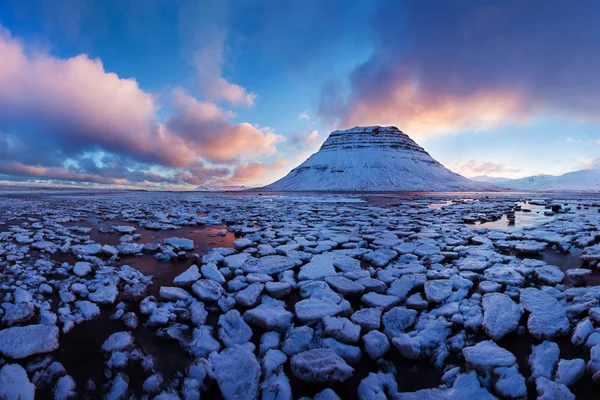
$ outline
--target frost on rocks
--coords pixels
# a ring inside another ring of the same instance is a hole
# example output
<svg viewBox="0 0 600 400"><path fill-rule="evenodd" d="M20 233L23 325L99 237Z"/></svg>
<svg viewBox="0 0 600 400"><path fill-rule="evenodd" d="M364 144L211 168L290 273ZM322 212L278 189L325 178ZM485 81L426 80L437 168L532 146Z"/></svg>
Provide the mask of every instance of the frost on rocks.
<svg viewBox="0 0 600 400"><path fill-rule="evenodd" d="M378 293L371 292L366 294L362 296L361 301L365 304L370 307L380 307L384 309L388 309L400 303L401 299L395 296L378 294Z"/></svg>
<svg viewBox="0 0 600 400"><path fill-rule="evenodd" d="M491 370L497 367L506 367L514 365L516 362L516 358L512 353L505 349L500 347L492 341L484 341L476 344L476 345L463 348L462 353L466 362L475 369L484 372Z"/></svg>
<svg viewBox="0 0 600 400"><path fill-rule="evenodd" d="M301 326L292 328L287 331L283 342L281 347L282 351L288 355L292 355L297 354L303 351L308 350L312 343L314 338L314 330L308 326Z"/></svg>
<svg viewBox="0 0 600 400"><path fill-rule="evenodd" d="M35 390L35 386L30 381L24 368L17 364L5 364L0 370L0 399L30 400L34 400Z"/></svg>
<svg viewBox="0 0 600 400"><path fill-rule="evenodd" d="M162 286L159 290L159 295L163 300L170 301L185 300L191 297L189 293L183 289L178 287L174 287Z"/></svg>
<svg viewBox="0 0 600 400"><path fill-rule="evenodd" d="M321 280L328 277L336 275L336 273L332 260L328 255L324 255L320 254L313 257L310 262L305 265L301 267L298 277L299 280Z"/></svg>
<svg viewBox="0 0 600 400"><path fill-rule="evenodd" d="M369 375L360 382L358 389L358 398L361 400L386 400L389 398L399 398L398 387L396 380L393 374L389 373L377 372L379 373L369 373Z"/></svg>
<svg viewBox="0 0 600 400"><path fill-rule="evenodd" d="M223 288L221 285L214 281L206 279L201 279L192 285L192 290L195 295L200 299L206 301L216 301L220 299L223 293Z"/></svg>
<svg viewBox="0 0 600 400"><path fill-rule="evenodd" d="M184 238L170 237L172 238L165 238L164 243L169 245L178 250L193 250L194 246L194 242L190 239Z"/></svg>
<svg viewBox="0 0 600 400"><path fill-rule="evenodd" d="M98 286L94 292L90 293L89 298L92 301L99 304L111 304L115 303L118 295L118 289L114 283L107 283L106 285L102 284L103 285Z"/></svg>
<svg viewBox="0 0 600 400"><path fill-rule="evenodd" d="M91 264L87 262L78 262L74 265L73 270L73 272L79 277L83 277L87 275L91 272Z"/></svg>
<svg viewBox="0 0 600 400"><path fill-rule="evenodd" d="M245 312L243 318L246 322L264 329L271 330L283 331L287 329L287 327L291 325L294 315L285 309L283 305L270 303L264 303L256 307Z"/></svg>
<svg viewBox="0 0 600 400"><path fill-rule="evenodd" d="M55 386L54 391L54 400L65 400L75 398L77 395L76 388L76 384L73 378L69 375L66 375L59 378Z"/></svg>
<svg viewBox="0 0 600 400"><path fill-rule="evenodd" d="M240 267L245 273L260 273L270 275L277 274L296 267L302 263L299 259L277 255L273 255L271 256L267 256L249 261L244 263Z"/></svg>
<svg viewBox="0 0 600 400"><path fill-rule="evenodd" d="M388 339L386 335L378 331L373 330L363 336L362 338L365 350L371 359L377 359L383 356L390 348L390 344Z"/></svg>
<svg viewBox="0 0 600 400"><path fill-rule="evenodd" d="M303 300L295 304L295 308L296 316L301 320L306 322L319 320L325 317L333 316L341 312L342 308L337 304L333 303L330 301L313 298L308 298L310 299Z"/></svg>
<svg viewBox="0 0 600 400"><path fill-rule="evenodd" d="M231 347L237 344L244 344L250 341L252 334L251 328L245 323L238 310L232 310L224 314L219 317L219 337L226 347Z"/></svg>
<svg viewBox="0 0 600 400"><path fill-rule="evenodd" d="M102 345L102 350L106 352L111 352L119 350L124 350L132 347L134 342L133 337L130 332L123 331L114 333L108 337Z"/></svg>
<svg viewBox="0 0 600 400"><path fill-rule="evenodd" d="M335 291L345 296L359 296L364 292L365 288L364 286L349 279L342 276L330 276L324 279Z"/></svg>
<svg viewBox="0 0 600 400"><path fill-rule="evenodd" d="M522 307L517 304L507 295L499 293L489 293L482 296L482 304L484 312L483 325L486 332L492 339L499 340L507 334L516 330L523 311Z"/></svg>
<svg viewBox="0 0 600 400"><path fill-rule="evenodd" d="M572 386L576 384L584 375L585 371L585 361L579 358L577 359L565 360L563 359L559 361L557 368L555 377L555 381L562 384L566 386Z"/></svg>
<svg viewBox="0 0 600 400"><path fill-rule="evenodd" d="M431 281L427 281L424 286L426 299L430 302L436 303L440 303L447 299L452 293L453 285L451 281L447 280L435 280Z"/></svg>
<svg viewBox="0 0 600 400"><path fill-rule="evenodd" d="M531 378L535 380L536 378L543 377L548 379L552 379L553 372L559 360L559 348L557 343L549 341L545 341L536 346L533 346L531 354L528 361L531 368Z"/></svg>
<svg viewBox="0 0 600 400"><path fill-rule="evenodd" d="M187 286L191 286L195 282L201 278L201 276L196 265L192 265L185 271L179 275L175 277L173 281L173 285L183 287Z"/></svg>
<svg viewBox="0 0 600 400"><path fill-rule="evenodd" d="M338 382L342 382L352 376L354 370L339 356L332 349L314 349L294 355L291 359L291 370L295 377L305 382L325 384L332 384Z"/></svg>
<svg viewBox="0 0 600 400"><path fill-rule="evenodd" d="M244 289L238 292L234 297L237 304L245 307L249 307L254 306L257 302L265 286L263 283L255 282Z"/></svg>
<svg viewBox="0 0 600 400"><path fill-rule="evenodd" d="M494 386L497 392L501 395L508 398L524 398L527 394L527 389L525 379L516 366L509 367L499 367L494 370L494 375L497 377Z"/></svg>
<svg viewBox="0 0 600 400"><path fill-rule="evenodd" d="M552 265L545 265L535 269L534 273L537 279L543 284L555 285L562 282L565 274L557 267Z"/></svg>
<svg viewBox="0 0 600 400"><path fill-rule="evenodd" d="M573 333L571 339L571 343L576 346L579 346L585 343L590 335L594 332L594 327L592 323L588 317L577 324L575 328L573 329Z"/></svg>
<svg viewBox="0 0 600 400"><path fill-rule="evenodd" d="M417 312L413 310L402 307L396 307L383 314L382 320L384 328L384 333L391 339L404 333L409 327L413 326L416 320Z"/></svg>
<svg viewBox="0 0 600 400"><path fill-rule="evenodd" d="M534 288L526 288L521 291L520 302L524 309L530 312L527 323L528 329L532 336L540 340L550 338L568 333L570 327L564 307L560 304L556 298L545 292Z"/></svg>
<svg viewBox="0 0 600 400"><path fill-rule="evenodd" d="M366 330L370 330L379 329L381 322L381 317L383 310L382 308L363 308L353 313L350 317L351 321L361 326L362 329Z"/></svg>
<svg viewBox="0 0 600 400"><path fill-rule="evenodd" d="M537 396L537 400L552 400L556 399L565 400L574 400L575 396L568 388L568 387L560 383L552 381L544 377L540 377L535 380Z"/></svg>
<svg viewBox="0 0 600 400"><path fill-rule="evenodd" d="M337 340L344 343L351 344L357 343L360 337L361 328L359 325L355 324L346 318L334 317L326 317L322 319L324 327L324 334Z"/></svg>
<svg viewBox="0 0 600 400"><path fill-rule="evenodd" d="M253 352L254 348L253 344L246 344L244 345L236 345L220 352L211 354L210 361L214 370L214 375L222 394L223 398L227 400L241 400L246 399L250 400L258 397L259 389L259 380L261 373L261 368Z"/></svg>
<svg viewBox="0 0 600 400"><path fill-rule="evenodd" d="M459 375L455 380L451 388L443 388L425 389L410 393L400 393L395 398L406 400L438 399L459 400L465 399L490 400L498 399L482 387L475 372L471 372Z"/></svg>
<svg viewBox="0 0 600 400"><path fill-rule="evenodd" d="M48 353L58 349L59 345L58 335L59 333L58 328L54 325L30 325L21 327L13 327L0 330L0 355L14 359L21 359L36 354Z"/></svg>

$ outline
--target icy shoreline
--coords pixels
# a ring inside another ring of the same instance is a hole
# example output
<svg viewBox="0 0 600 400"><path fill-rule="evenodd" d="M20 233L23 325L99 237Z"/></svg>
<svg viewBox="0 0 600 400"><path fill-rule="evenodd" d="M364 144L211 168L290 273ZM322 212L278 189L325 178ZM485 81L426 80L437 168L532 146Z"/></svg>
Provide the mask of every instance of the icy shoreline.
<svg viewBox="0 0 600 400"><path fill-rule="evenodd" d="M600 260L600 197L569 195L404 195L353 196L174 193L89 193L85 195L62 193L0 197L0 396L96 397L197 398L201 395L228 398L387 398L523 398L528 395L596 398L595 382L600 382L600 299L597 264ZM78 347L97 354L81 372L73 361ZM549 266L544 259L562 261Z"/></svg>

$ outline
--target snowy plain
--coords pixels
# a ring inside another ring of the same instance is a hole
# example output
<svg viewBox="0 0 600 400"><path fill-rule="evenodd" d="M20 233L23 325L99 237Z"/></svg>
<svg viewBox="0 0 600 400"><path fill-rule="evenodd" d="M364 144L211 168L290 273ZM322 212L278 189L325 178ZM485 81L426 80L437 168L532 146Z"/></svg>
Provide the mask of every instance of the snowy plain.
<svg viewBox="0 0 600 400"><path fill-rule="evenodd" d="M503 193L338 195L316 194L239 193L39 192L12 191L0 195L0 398L123 398L344 399L599 398L600 370L600 197L587 194L535 194Z"/></svg>

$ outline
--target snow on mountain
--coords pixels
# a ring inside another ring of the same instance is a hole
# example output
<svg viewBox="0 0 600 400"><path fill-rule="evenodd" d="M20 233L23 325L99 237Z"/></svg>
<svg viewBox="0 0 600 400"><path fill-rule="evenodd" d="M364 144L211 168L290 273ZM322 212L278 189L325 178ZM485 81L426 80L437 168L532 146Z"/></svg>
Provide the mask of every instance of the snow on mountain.
<svg viewBox="0 0 600 400"><path fill-rule="evenodd" d="M372 126L333 131L320 149L303 163L281 179L261 189L287 191L479 191L500 190L497 186L486 183L472 181L449 170L435 160L422 148L396 127Z"/></svg>
<svg viewBox="0 0 600 400"><path fill-rule="evenodd" d="M499 186L518 190L533 191L600 191L600 169L588 169L567 173L559 176L549 175L540 175L527 177L518 179L496 178L491 178L497 181L490 181ZM474 177L473 180L488 182L490 177Z"/></svg>
<svg viewBox="0 0 600 400"><path fill-rule="evenodd" d="M246 190L247 188L246 186L240 185L203 185L195 188L194 191L212 192L221 191L225 192L228 191L237 191Z"/></svg>

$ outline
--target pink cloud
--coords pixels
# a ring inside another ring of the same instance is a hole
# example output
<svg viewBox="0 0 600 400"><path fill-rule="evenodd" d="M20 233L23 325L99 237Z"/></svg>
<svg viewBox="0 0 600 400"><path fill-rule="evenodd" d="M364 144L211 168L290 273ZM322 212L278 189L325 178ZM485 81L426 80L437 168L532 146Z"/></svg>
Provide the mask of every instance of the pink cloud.
<svg viewBox="0 0 600 400"><path fill-rule="evenodd" d="M185 138L186 142L201 156L207 160L217 163L231 163L242 157L254 157L262 155L270 155L276 152L275 144L284 139L267 128L260 128L248 123L232 123L229 119L230 115L224 112L212 103L203 103L186 94L181 90L175 90L173 94L174 98L173 107L176 112L165 121L165 126L177 137Z"/></svg>
<svg viewBox="0 0 600 400"><path fill-rule="evenodd" d="M288 163L287 160L282 159L278 159L269 165L259 161L250 162L236 166L232 175L223 181L226 184L234 185L251 182L249 183L255 182L261 178L263 178L268 174L286 167Z"/></svg>
<svg viewBox="0 0 600 400"><path fill-rule="evenodd" d="M477 160L461 160L447 166L449 169L462 175L468 177L482 176L482 175L495 177L514 178L519 178L527 176L536 175L536 172L515 168L509 167L505 165L491 161Z"/></svg>
<svg viewBox="0 0 600 400"><path fill-rule="evenodd" d="M324 115L337 115L336 127L341 129L359 125L394 125L416 137L460 132L466 130L483 130L499 127L508 122L525 122L528 118L531 110L539 106L534 102L527 103L528 99L517 91L486 89L477 90L470 93L457 94L437 92L431 92L415 83L407 69L400 68L391 73L385 85L358 91L346 100L325 97L321 107Z"/></svg>
<svg viewBox="0 0 600 400"><path fill-rule="evenodd" d="M101 61L84 55L63 59L31 50L4 30L0 30L0 130L0 143L8 144L0 150L1 173L7 174L68 180L113 183L118 177L107 177L99 173L86 173L83 169L63 164L66 159L78 159L83 154L100 151L121 156L121 163L130 162L130 168L137 168L136 174L131 173L128 182L168 182L178 184L200 184L207 179L222 179L231 173L230 167L204 166L201 161L232 165L258 156L274 154L277 150L275 146L282 138L267 128L261 128L246 122L233 122L234 113L224 110L211 101L201 102L185 93L182 89L175 89L166 101L170 112L162 123L157 120L158 102L155 96L142 90L134 79L125 79L105 70ZM159 165L171 172L156 175L147 169L152 165ZM11 128L23 123L35 128L24 132ZM30 155L41 155L38 160Z"/></svg>

